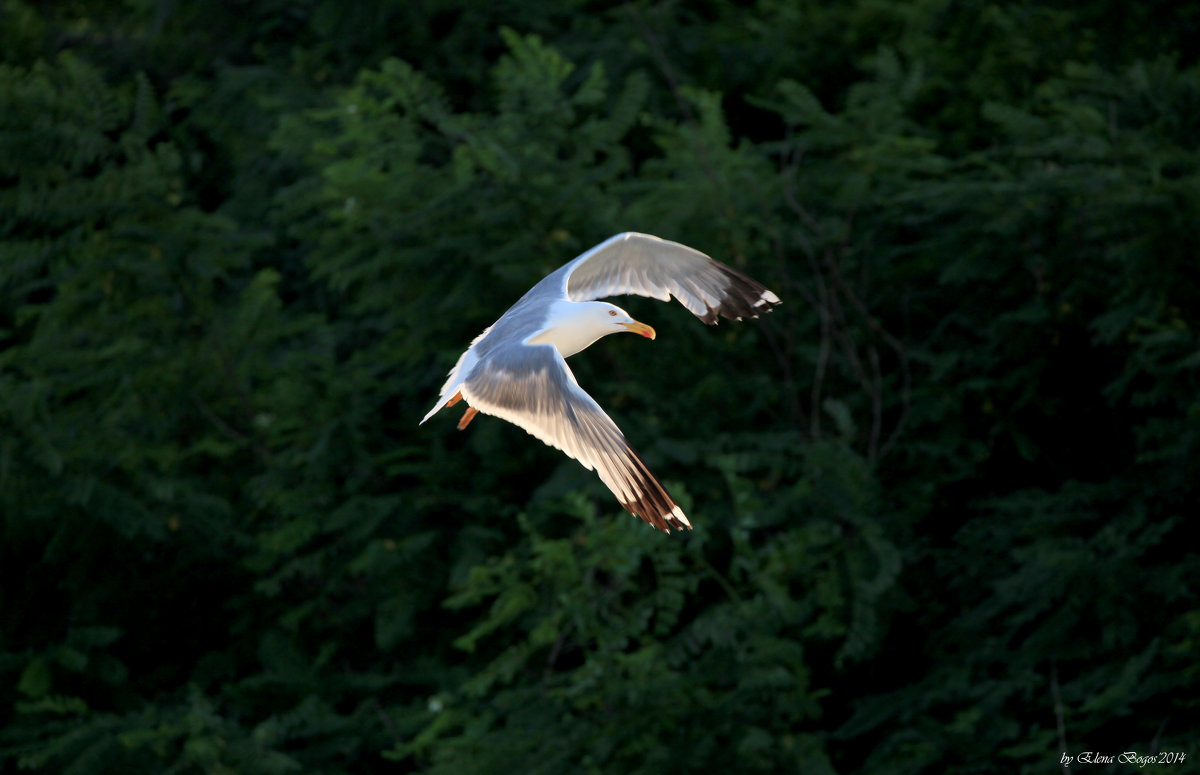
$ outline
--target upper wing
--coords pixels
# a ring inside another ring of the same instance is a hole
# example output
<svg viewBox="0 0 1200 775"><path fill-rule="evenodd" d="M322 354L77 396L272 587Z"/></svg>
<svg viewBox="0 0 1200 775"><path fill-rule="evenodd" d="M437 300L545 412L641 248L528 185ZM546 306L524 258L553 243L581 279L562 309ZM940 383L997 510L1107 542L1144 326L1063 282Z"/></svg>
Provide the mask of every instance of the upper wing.
<svg viewBox="0 0 1200 775"><path fill-rule="evenodd" d="M589 469L594 469L626 509L660 530L692 528L683 512L629 444L618 427L591 397L579 387L569 367L553 345L528 345L512 343L497 348L475 365L461 388L464 400L479 412L496 416L517 425L545 443L559 449Z"/></svg>
<svg viewBox="0 0 1200 775"><path fill-rule="evenodd" d="M646 234L629 232L616 235L586 252L565 266L565 293L571 301L585 301L617 295L638 295L668 301L672 295L707 324L716 324L718 315L733 319L755 317L781 303L777 296L758 282L690 247Z"/></svg>

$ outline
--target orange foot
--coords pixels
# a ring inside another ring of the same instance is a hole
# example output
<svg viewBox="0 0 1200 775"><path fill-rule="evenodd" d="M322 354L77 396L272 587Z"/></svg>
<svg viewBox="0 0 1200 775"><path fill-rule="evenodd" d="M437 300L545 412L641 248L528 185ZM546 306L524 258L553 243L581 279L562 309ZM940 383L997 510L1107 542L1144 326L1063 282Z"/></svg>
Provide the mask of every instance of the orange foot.
<svg viewBox="0 0 1200 775"><path fill-rule="evenodd" d="M459 390L446 404L447 407L453 406L462 400L462 394Z"/></svg>
<svg viewBox="0 0 1200 775"><path fill-rule="evenodd" d="M460 420L457 426L459 430L465 429L478 412L478 410L472 407L468 407L468 408Z"/></svg>

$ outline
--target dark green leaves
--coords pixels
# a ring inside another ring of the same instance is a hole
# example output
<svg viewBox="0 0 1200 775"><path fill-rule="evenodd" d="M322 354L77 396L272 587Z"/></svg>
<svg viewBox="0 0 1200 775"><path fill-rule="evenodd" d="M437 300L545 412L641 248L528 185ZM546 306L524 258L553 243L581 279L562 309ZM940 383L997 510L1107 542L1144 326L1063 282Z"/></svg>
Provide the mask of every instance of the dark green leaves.
<svg viewBox="0 0 1200 775"><path fill-rule="evenodd" d="M43 772L249 773L426 772L1046 772L1065 752L1186 751L1197 697L1198 559L1190 533L1200 482L1198 80L1186 13L1167 26L1145 9L1113 14L1108 4L787 3L582 5L313 3L7 3L0 26L0 766ZM679 307L633 297L618 301L659 330L655 343L613 336L572 360L572 368L686 509L696 531L664 537L624 512L592 473L498 419L482 417L460 434L448 412L417 428L456 355L538 278L602 239L629 228L683 241L762 280L785 304L763 320L705 328Z"/></svg>

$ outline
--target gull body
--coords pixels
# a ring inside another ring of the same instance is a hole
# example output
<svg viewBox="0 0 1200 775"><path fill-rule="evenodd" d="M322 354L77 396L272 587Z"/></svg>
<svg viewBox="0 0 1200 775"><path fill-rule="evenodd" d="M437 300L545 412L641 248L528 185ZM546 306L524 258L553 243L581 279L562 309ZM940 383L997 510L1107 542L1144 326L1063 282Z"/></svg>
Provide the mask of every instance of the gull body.
<svg viewBox="0 0 1200 775"><path fill-rule="evenodd" d="M689 247L648 235L628 232L610 238L546 276L473 341L450 372L436 404L422 420L422 424L442 408L465 400L469 408L457 427L464 429L477 413L492 415L513 423L596 472L627 510L661 530L691 528L690 522L611 419L578 384L565 360L608 334L628 332L655 339L655 331L619 307L595 299L628 293L668 301L672 296L708 324L715 324L719 316L735 319L758 316L780 303L778 297L759 283Z"/></svg>

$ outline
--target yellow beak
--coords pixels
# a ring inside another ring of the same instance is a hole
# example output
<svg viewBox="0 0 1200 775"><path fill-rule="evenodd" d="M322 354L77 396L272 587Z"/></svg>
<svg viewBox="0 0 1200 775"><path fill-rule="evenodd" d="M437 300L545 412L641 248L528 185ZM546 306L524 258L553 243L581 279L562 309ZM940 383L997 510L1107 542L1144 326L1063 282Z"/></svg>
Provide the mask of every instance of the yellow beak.
<svg viewBox="0 0 1200 775"><path fill-rule="evenodd" d="M656 339L656 332L652 327L643 323L637 321L630 323L622 323L629 332L639 334L652 340Z"/></svg>

